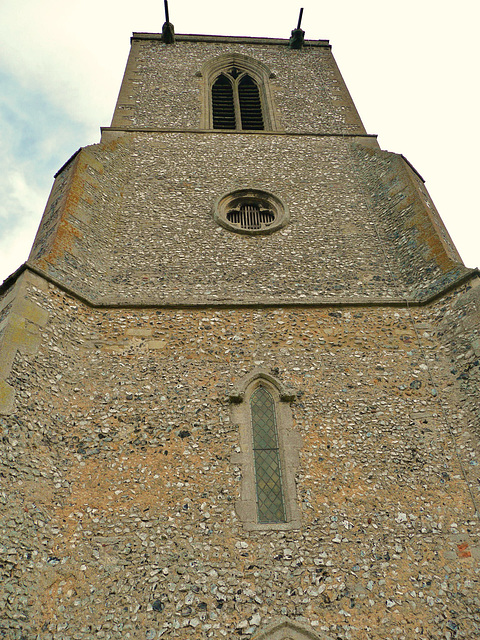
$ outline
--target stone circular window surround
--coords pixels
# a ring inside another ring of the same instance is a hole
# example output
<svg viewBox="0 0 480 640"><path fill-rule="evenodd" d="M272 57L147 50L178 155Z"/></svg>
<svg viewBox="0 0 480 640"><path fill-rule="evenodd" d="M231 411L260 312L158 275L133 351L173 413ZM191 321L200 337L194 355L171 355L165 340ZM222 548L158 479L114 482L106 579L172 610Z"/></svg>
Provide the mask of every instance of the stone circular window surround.
<svg viewBox="0 0 480 640"><path fill-rule="evenodd" d="M269 235L284 227L289 221L289 209L280 198L268 192L257 189L239 189L220 196L215 202L213 208L213 214L215 221L226 229L233 232L246 235ZM245 213L248 210L256 212L256 222L248 224L244 223Z"/></svg>

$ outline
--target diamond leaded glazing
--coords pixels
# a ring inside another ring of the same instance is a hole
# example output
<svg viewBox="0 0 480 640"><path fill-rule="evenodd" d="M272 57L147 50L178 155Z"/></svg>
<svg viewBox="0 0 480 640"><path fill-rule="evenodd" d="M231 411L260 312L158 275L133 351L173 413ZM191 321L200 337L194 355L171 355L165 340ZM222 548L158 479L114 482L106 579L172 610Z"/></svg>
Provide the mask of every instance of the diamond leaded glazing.
<svg viewBox="0 0 480 640"><path fill-rule="evenodd" d="M268 390L261 386L252 395L250 403L251 409L256 486L258 518L260 523L277 523L286 521L281 478L281 470L278 443L274 400Z"/></svg>

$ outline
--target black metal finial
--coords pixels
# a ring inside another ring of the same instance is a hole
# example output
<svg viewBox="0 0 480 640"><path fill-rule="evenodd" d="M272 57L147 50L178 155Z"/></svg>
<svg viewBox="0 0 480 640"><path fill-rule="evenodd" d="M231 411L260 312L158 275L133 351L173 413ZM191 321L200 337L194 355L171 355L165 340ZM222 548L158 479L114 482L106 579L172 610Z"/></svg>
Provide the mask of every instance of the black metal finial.
<svg viewBox="0 0 480 640"><path fill-rule="evenodd" d="M301 23L303 15L303 13L304 9L302 8L301 7L300 12L297 26L297 30L299 30L301 27Z"/></svg>
<svg viewBox="0 0 480 640"><path fill-rule="evenodd" d="M162 36L163 42L167 44L171 44L175 42L174 25L170 23L169 19L168 0L164 0L165 16L165 22L162 28Z"/></svg>
<svg viewBox="0 0 480 640"><path fill-rule="evenodd" d="M305 32L301 28L301 24L303 13L304 8L300 8L300 12L297 27L296 29L292 30L291 35L289 42L289 48L298 50L303 48L304 44L304 38Z"/></svg>

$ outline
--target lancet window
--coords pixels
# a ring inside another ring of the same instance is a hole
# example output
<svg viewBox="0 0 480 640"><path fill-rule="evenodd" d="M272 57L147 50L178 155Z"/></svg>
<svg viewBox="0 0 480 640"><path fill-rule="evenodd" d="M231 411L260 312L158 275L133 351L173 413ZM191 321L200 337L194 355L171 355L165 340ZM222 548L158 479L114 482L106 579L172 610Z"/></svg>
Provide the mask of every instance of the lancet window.
<svg viewBox="0 0 480 640"><path fill-rule="evenodd" d="M301 438L292 430L292 415L290 404L294 399L296 394L267 372L255 371L240 382L230 395L233 421L240 426L240 453L232 458L232 462L240 465L242 469L241 499L236 503L236 512L246 528L250 530L264 530L273 529L282 530L300 527L300 520L296 496L295 475L299 461L298 452L301 445Z"/></svg>
<svg viewBox="0 0 480 640"><path fill-rule="evenodd" d="M275 406L274 400L271 393L261 384L251 396L250 403L253 445L258 523L274 523L285 522L286 518L282 482L282 476Z"/></svg>

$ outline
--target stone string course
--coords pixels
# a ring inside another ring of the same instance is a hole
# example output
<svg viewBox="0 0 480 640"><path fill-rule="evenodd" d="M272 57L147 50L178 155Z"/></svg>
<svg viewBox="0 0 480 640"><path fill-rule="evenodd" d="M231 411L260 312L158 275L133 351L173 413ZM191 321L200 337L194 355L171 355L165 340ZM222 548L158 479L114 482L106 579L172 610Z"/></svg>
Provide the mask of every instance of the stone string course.
<svg viewBox="0 0 480 640"><path fill-rule="evenodd" d="M9 639L78 640L85 638L211 638L248 636L280 614L342 639L473 638L479 634L479 525L465 480L465 474L478 505L479 451L477 431L478 363L472 354L456 358L455 347L477 335L468 323L468 306L478 304L478 289L466 287L431 307L410 312L404 309L370 309L92 310L51 286L30 286L29 297L50 316L37 355L17 354L8 380L17 390L15 414L1 418L1 470L4 517L0 525L2 573L0 634ZM239 470L229 460L239 447L237 427L231 423L227 391L244 375L260 365L302 393L292 405L295 431L304 438L297 488L302 530L286 532L245 532L234 511L240 485Z"/></svg>

